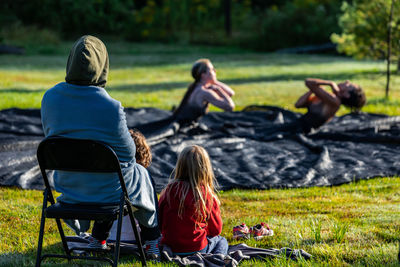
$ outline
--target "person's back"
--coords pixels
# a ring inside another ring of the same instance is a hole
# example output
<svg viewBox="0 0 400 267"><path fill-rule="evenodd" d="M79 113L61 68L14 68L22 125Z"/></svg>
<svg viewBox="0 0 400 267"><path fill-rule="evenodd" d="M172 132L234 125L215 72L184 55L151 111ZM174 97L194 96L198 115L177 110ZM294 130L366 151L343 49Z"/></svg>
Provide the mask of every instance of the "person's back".
<svg viewBox="0 0 400 267"><path fill-rule="evenodd" d="M222 229L222 220L219 205L219 201L214 191L214 178L210 161L207 153L202 147L196 146L188 146L180 154L176 165L174 178L161 193L159 205L160 218L162 233L162 243L170 247L175 255L188 255L196 252L207 253L217 253L226 254L228 249L228 244L225 238L219 236Z"/></svg>
<svg viewBox="0 0 400 267"><path fill-rule="evenodd" d="M176 114L176 118L179 122L184 123L195 121L199 118L207 113L208 111L209 102L207 101L206 100L206 96L207 92L203 89L201 85L197 85L193 90L189 97L188 96L187 102L183 105L181 107L179 114Z"/></svg>
<svg viewBox="0 0 400 267"><path fill-rule="evenodd" d="M76 42L71 50L68 60L67 67L66 81L58 84L46 92L42 100L41 112L43 129L46 137L51 136L60 136L81 139L89 139L99 141L108 144L116 153L120 162L123 176L130 200L134 206L138 208L135 214L143 229L148 227L147 236L143 239L152 241L153 248L159 235L155 201L154 189L147 170L135 162L135 146L128 130L124 111L120 103L109 96L104 88L107 80L108 70L108 54L105 46L98 38L91 36L83 36ZM56 191L62 193L56 200L67 203L119 203L121 190L117 174L86 173L57 171L54 175L54 183ZM103 248L113 221L96 221L92 231L94 239L91 243L94 247L99 246Z"/></svg>
<svg viewBox="0 0 400 267"><path fill-rule="evenodd" d="M339 106L330 106L325 103L319 99L317 98L316 98L312 100L307 108L307 113L302 116L301 119L305 132L308 132L312 130L310 129L316 129L328 122L333 118L339 108Z"/></svg>
<svg viewBox="0 0 400 267"><path fill-rule="evenodd" d="M189 189L183 203L185 209L182 217L177 216L176 211L179 210L180 203L176 201L168 201L166 196L160 198L160 210L162 210L162 225L161 225L164 243L171 247L172 251L179 253L192 252L199 251L207 245L207 236L215 236L220 234L222 227L222 223L220 220L220 213L218 205L216 201L214 201L213 207L207 206L207 214L213 214L208 221L197 222L193 217L196 212L196 208L193 204L195 199L192 191ZM179 196L182 190L187 182L182 181L171 186L170 190L168 193L170 197ZM210 198L205 200L210 203Z"/></svg>
<svg viewBox="0 0 400 267"><path fill-rule="evenodd" d="M43 127L45 136L61 136L73 138L97 140L106 143L112 147L123 165L125 183L132 183L134 164L135 146L126 129L126 121L122 106L119 102L111 98L103 88L95 85L105 85L108 71L108 57L104 45L99 44L96 39L89 38L82 38L72 50L68 61L66 81L58 84L46 92L42 100L42 106L41 110ZM69 203L82 202L118 202L120 189L117 175L77 173L56 172L54 178L56 190L62 193L58 200ZM98 77L92 81L91 76ZM103 194L98 194L100 189Z"/></svg>

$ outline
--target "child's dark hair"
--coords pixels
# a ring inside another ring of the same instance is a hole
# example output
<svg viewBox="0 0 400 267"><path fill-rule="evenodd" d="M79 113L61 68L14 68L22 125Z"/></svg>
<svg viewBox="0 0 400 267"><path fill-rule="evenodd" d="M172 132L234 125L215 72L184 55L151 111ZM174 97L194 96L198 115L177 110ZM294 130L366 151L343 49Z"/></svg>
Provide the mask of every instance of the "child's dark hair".
<svg viewBox="0 0 400 267"><path fill-rule="evenodd" d="M358 111L365 105L366 101L366 97L364 92L361 87L357 85L353 85L353 89L349 91L348 92L350 96L347 98L341 98L341 103L346 106L350 108L351 108L352 111Z"/></svg>
<svg viewBox="0 0 400 267"><path fill-rule="evenodd" d="M129 130L129 131L133 139L136 146L136 155L135 153L136 162L146 168L150 165L152 160L152 156L150 148L146 141L146 140L144 136L141 132L136 129L131 130Z"/></svg>

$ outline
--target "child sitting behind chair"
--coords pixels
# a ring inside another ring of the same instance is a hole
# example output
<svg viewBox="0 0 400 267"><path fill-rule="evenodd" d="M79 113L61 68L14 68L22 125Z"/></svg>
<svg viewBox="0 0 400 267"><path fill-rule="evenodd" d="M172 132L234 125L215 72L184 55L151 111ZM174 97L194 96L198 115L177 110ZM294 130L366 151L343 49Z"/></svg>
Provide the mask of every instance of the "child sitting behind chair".
<svg viewBox="0 0 400 267"><path fill-rule="evenodd" d="M146 168L148 168L148 166L150 166L152 160L152 156L150 148L146 141L146 140L143 134L139 131L135 129L130 129L129 131L134 142L136 147L136 155L135 153L136 162Z"/></svg>
<svg viewBox="0 0 400 267"><path fill-rule="evenodd" d="M226 255L228 250L228 241L223 237L219 236L222 229L222 221L219 206L220 202L216 194L214 186L215 180L210 160L208 154L204 148L200 146L194 145L184 148L180 154L175 168L173 172L174 177L164 189L161 193L159 204L159 214L162 236L161 243L170 247L173 253L176 255L184 256L193 254L197 252L203 253L222 254Z"/></svg>
<svg viewBox="0 0 400 267"><path fill-rule="evenodd" d="M135 144L136 148L136 152L135 156L136 162L146 168L150 166L152 160L152 156L150 148L146 141L146 139L143 134L139 131L135 129L130 129L129 132ZM127 214L123 219L121 234L121 240L126 242L130 242L135 240L135 238L131 224L130 219ZM117 221L114 221L113 225L111 229L110 234L108 241L115 241L116 239L117 225ZM137 224L139 231L141 227Z"/></svg>

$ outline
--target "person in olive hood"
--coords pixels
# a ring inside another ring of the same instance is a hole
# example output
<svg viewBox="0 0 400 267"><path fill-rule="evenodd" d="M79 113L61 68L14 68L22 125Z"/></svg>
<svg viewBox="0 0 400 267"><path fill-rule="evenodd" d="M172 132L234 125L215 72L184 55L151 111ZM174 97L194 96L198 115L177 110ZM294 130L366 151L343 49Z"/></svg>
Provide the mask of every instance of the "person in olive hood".
<svg viewBox="0 0 400 267"><path fill-rule="evenodd" d="M41 111L43 129L46 137L51 136L60 136L73 138L97 140L106 143L112 147L119 159L130 199L134 206L140 208L134 213L141 226L141 234L149 253L159 253L157 242L160 234L156 209L156 195L147 170L135 162L135 145L128 130L125 114L120 102L110 97L104 88L107 81L109 66L108 54L105 46L102 41L95 37L86 35L77 40L72 49L67 62L65 82L61 82L46 92L42 100ZM117 175L112 174L86 173L71 173L60 171L54 173L54 184L56 191L62 193L56 200L67 203L106 203L119 202L121 189ZM105 248L108 235L113 221L96 221L93 226L90 246Z"/></svg>

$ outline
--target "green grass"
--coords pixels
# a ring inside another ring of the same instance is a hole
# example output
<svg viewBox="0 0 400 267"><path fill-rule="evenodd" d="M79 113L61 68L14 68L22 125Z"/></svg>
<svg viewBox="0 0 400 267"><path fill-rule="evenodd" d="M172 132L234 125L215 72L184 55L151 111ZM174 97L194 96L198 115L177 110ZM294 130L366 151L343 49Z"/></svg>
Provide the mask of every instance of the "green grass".
<svg viewBox="0 0 400 267"><path fill-rule="evenodd" d="M200 57L209 57L217 68L218 78L231 86L236 91L235 102L237 111L250 104L278 105L290 109L294 109L293 104L300 95L305 92L304 79L308 77L316 77L333 80L338 82L348 79L361 85L365 90L369 101L363 111L400 115L400 76L393 75L391 96L390 100L384 100L385 76L385 66L383 62L373 61L357 61L343 57L312 55L293 55L258 53L230 49L203 47L195 47L191 50L187 47L175 47L164 45L134 45L111 43L109 47L110 53L110 70L109 81L106 88L113 97L120 100L125 107L153 107L168 109L178 104L188 85L192 80L190 73L191 64ZM68 49L65 43L56 55L43 55L31 54L24 56L4 55L0 57L0 109L15 107L30 108L39 108L43 93L57 83L64 80ZM341 108L339 115L348 112L345 108Z"/></svg>
<svg viewBox="0 0 400 267"><path fill-rule="evenodd" d="M276 235L257 241L252 239L245 242L250 246L266 248L280 248L285 247L300 248L312 254L313 260L296 262L283 258L270 260L267 265L303 266L320 265L336 266L349 265L395 266L400 236L400 177L367 180L335 187L319 187L295 189L249 190L233 190L220 193L224 225L222 235L226 237L231 245L241 242L232 239L232 227L243 222L251 226L263 221L269 223ZM23 190L12 188L0 188L1 204L0 236L2 241L0 260L0 266L24 266L33 265L35 258L42 197L42 193L34 190ZM62 251L55 222L50 221L46 225L45 251ZM340 242L337 241L334 224L349 225ZM264 262L243 261L242 266L265 266ZM124 267L130 265L133 258L124 256L121 261ZM46 262L51 262L46 266L52 266L51 260ZM312 222L315 227L309 227ZM317 224L320 229L315 230Z"/></svg>
<svg viewBox="0 0 400 267"><path fill-rule="evenodd" d="M391 97L388 101L384 99L385 75L385 66L383 62L371 61L357 61L343 57L310 55L292 55L257 53L222 47L195 47L149 44L106 43L110 52L110 72L107 90L126 107L154 107L168 109L178 104L191 79L190 74L191 64L200 57L210 57L217 69L219 79L229 84L236 92L234 99L237 111L249 104L277 105L294 110L293 103L306 90L303 81L306 77L315 77L340 81L347 79L360 84L366 91L368 103L364 111L394 115L400 115L400 76L393 75ZM276 189L260 191L236 190L221 192L223 224L223 234L232 245L239 242L232 240L232 227L243 222L250 226L263 221L273 228L275 235L260 241L250 240L245 242L251 246L266 248L278 248L287 247L304 249L315 257L310 261L301 260L296 262L284 258L272 259L266 263L259 261L244 261L241 266L345 266L350 265L397 266L396 260L400 238L400 178L380 178L334 187L319 187L295 189ZM71 43L65 43L51 50L53 55L40 55L31 50L24 56L0 55L0 109L15 107L24 108L39 108L42 95L45 91L64 79L67 56ZM42 192L2 187L0 191L1 202L0 207L0 266L34 266L42 198ZM44 246L45 251L62 251L55 223L50 220L46 227L47 234ZM122 257L122 266L132 265L133 257ZM54 266L54 262L50 260L43 266ZM86 266L87 262L77 261L78 266ZM341 108L339 115L349 111ZM60 266L71 266L64 261Z"/></svg>

